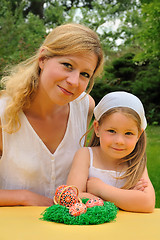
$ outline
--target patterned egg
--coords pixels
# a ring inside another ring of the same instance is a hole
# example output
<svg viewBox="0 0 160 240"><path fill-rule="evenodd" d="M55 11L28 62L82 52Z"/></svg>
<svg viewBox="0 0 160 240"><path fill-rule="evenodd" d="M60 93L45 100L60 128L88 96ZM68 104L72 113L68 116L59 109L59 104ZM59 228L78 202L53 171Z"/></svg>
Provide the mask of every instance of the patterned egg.
<svg viewBox="0 0 160 240"><path fill-rule="evenodd" d="M97 197L98 198L94 197L96 198L89 199L86 203L87 208L90 208L96 206L103 206L104 204L104 203L102 199Z"/></svg>
<svg viewBox="0 0 160 240"><path fill-rule="evenodd" d="M86 205L82 203L76 203L69 208L69 213L73 216L78 216L84 213L86 213L87 209Z"/></svg>
<svg viewBox="0 0 160 240"><path fill-rule="evenodd" d="M54 197L56 202L60 201L59 200L59 197L62 191L62 189L63 191L65 187L66 189L67 185L61 185L58 187L57 188L55 192L55 197Z"/></svg>
<svg viewBox="0 0 160 240"><path fill-rule="evenodd" d="M62 205L66 207L70 207L71 206L79 201L76 191L70 186L64 185L59 186L56 190L54 200L54 202L57 204Z"/></svg>

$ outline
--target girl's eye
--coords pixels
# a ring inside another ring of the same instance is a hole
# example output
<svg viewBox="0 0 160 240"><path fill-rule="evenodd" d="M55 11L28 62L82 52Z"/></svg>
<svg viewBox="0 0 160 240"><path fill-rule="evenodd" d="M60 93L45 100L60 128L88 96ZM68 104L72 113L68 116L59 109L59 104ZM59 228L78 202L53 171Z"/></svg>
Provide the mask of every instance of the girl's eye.
<svg viewBox="0 0 160 240"><path fill-rule="evenodd" d="M90 75L88 73L84 72L82 72L81 75L86 78L90 78Z"/></svg>
<svg viewBox="0 0 160 240"><path fill-rule="evenodd" d="M131 132L126 132L125 135L133 135L133 133Z"/></svg>
<svg viewBox="0 0 160 240"><path fill-rule="evenodd" d="M72 70L72 65L68 63L64 62L65 63L61 63L66 67L67 67L67 68Z"/></svg>

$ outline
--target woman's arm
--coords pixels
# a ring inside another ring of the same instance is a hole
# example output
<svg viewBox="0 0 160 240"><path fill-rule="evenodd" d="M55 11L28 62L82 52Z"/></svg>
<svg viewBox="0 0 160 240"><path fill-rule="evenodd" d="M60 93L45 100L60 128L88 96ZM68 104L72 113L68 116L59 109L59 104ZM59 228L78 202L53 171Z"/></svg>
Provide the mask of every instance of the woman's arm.
<svg viewBox="0 0 160 240"><path fill-rule="evenodd" d="M88 178L88 175L90 163L90 157L88 148L84 147L84 148L79 149L76 153L74 157L72 165L67 181L67 185L72 185L76 186L79 190L79 196L80 198L84 197L88 198L93 197L93 195L89 193L86 193L86 186Z"/></svg>
<svg viewBox="0 0 160 240"><path fill-rule="evenodd" d="M16 206L20 205L27 206L49 206L53 205L53 200L49 198L43 196L27 190L6 190L0 189L0 206ZM0 127L0 158L2 155L2 151L3 147L2 142L2 130ZM1 121L0 123L1 125Z"/></svg>
<svg viewBox="0 0 160 240"><path fill-rule="evenodd" d="M99 179L97 178L90 178L87 183L87 191L90 193L100 197L101 198L106 201L110 201L112 202L118 207L122 209L127 211L140 212L153 212L155 205L155 194L154 189L148 176L147 169L145 169L145 170L142 177L148 184L143 191L133 189L131 190L120 189L106 184Z"/></svg>
<svg viewBox="0 0 160 240"><path fill-rule="evenodd" d="M0 206L52 206L53 204L53 200L49 198L35 193L27 190L2 190L1 188L0 193Z"/></svg>

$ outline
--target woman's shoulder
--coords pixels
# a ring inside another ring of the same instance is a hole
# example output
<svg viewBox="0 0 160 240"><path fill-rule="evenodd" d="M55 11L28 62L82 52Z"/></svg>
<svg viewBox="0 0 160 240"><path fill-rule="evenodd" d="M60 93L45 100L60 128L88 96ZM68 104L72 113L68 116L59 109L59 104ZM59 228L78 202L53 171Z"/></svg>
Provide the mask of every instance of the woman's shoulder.
<svg viewBox="0 0 160 240"><path fill-rule="evenodd" d="M2 155L2 128L0 127L0 158ZM0 120L0 125L1 127L1 118Z"/></svg>
<svg viewBox="0 0 160 240"><path fill-rule="evenodd" d="M81 111L85 111L85 113L88 112L88 117L89 121L91 119L93 114L93 110L95 106L95 102L93 98L88 94L84 92L78 97L78 98L73 101L76 106L76 108L81 108Z"/></svg>
<svg viewBox="0 0 160 240"><path fill-rule="evenodd" d="M0 98L0 117L4 111L5 107L7 103L8 97L1 95Z"/></svg>
<svg viewBox="0 0 160 240"><path fill-rule="evenodd" d="M89 106L88 117L90 121L93 115L93 111L95 106L95 102L93 98L89 95Z"/></svg>
<svg viewBox="0 0 160 240"><path fill-rule="evenodd" d="M89 95L84 92L79 96L79 97L74 100L75 101L70 102L70 106L72 106L72 108L76 111L78 111L78 113L86 113L84 114L88 113L90 105L90 101L89 99L90 99Z"/></svg>
<svg viewBox="0 0 160 240"><path fill-rule="evenodd" d="M88 96L88 94L84 92L82 92L81 95L74 100L76 102L78 102Z"/></svg>

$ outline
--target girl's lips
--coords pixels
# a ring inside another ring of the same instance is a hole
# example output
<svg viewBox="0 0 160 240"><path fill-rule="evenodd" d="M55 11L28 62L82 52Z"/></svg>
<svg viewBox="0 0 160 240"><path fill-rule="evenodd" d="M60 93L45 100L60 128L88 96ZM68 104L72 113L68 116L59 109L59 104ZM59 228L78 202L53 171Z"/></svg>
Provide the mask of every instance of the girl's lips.
<svg viewBox="0 0 160 240"><path fill-rule="evenodd" d="M73 95L73 93L69 91L58 85L58 86L64 94L69 95L67 96Z"/></svg>
<svg viewBox="0 0 160 240"><path fill-rule="evenodd" d="M114 150L119 151L124 151L124 149L113 148Z"/></svg>

